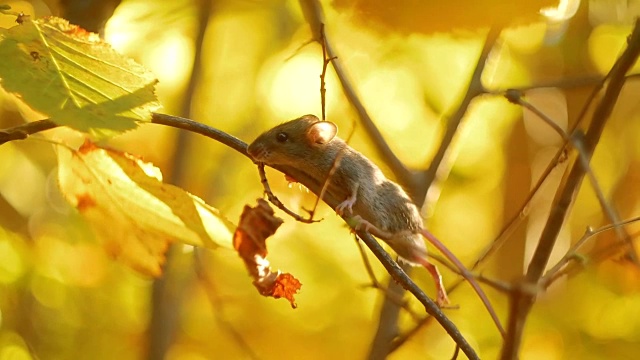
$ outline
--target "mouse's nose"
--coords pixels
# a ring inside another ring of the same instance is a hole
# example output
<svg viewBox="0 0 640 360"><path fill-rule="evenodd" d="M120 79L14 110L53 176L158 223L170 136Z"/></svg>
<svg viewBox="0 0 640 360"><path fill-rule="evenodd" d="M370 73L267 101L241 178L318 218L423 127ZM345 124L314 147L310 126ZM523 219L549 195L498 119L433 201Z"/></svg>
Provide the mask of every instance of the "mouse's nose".
<svg viewBox="0 0 640 360"><path fill-rule="evenodd" d="M247 151L247 152L251 158L252 158L256 161L260 161L265 150L264 146L260 145L261 144L256 144L256 142L254 142L248 146Z"/></svg>

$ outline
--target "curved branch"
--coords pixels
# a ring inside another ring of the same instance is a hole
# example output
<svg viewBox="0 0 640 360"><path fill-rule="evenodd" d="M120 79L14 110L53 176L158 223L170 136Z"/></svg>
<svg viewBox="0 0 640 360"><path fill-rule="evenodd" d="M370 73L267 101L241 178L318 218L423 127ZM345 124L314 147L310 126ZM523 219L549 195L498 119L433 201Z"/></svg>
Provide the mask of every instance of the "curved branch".
<svg viewBox="0 0 640 360"><path fill-rule="evenodd" d="M13 127L8 129L0 130L0 145L10 141L27 139L29 135L57 127L59 126L52 121L48 120L39 120L41 121L30 122L19 126Z"/></svg>
<svg viewBox="0 0 640 360"><path fill-rule="evenodd" d="M469 359L480 359L476 353L457 328L454 323L449 320L435 303L417 286L371 235L363 231L357 231L358 235L380 261L394 279L412 294L425 308L426 312L438 321ZM152 123L174 127L203 135L219 142L237 151L248 158L250 158L246 150L247 144L238 138L211 127L192 120L153 112ZM9 129L0 131L0 141L2 141L2 134L15 134L20 134L16 139L24 139L37 132L54 128L59 126L50 120L41 120ZM294 178L318 195L322 188L323 184L304 173L294 168L286 166L277 166L273 168ZM330 196L330 194L325 194L323 199L330 207L335 208L342 200Z"/></svg>
<svg viewBox="0 0 640 360"><path fill-rule="evenodd" d="M438 321L469 359L480 359L474 350L459 331L453 322L447 318L436 304L419 288L371 235L364 231L356 231L357 234L370 249L383 265L392 278L403 286L403 288L413 294L416 298L425 308L426 312Z"/></svg>

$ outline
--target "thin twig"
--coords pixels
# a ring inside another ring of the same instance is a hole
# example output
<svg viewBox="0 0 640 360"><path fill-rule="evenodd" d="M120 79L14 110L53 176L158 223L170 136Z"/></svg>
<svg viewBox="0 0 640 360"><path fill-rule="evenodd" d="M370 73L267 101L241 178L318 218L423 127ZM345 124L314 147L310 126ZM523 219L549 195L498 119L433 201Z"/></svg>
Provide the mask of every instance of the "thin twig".
<svg viewBox="0 0 640 360"><path fill-rule="evenodd" d="M428 242L438 249L448 260L454 264L460 274L467 280L486 308L500 333L504 337L505 333L499 319L488 298L480 286L475 280L473 275L451 251L450 252L439 239L429 231L421 228L418 232L429 241ZM393 235L370 224L366 227L366 231L381 239L389 239L393 237Z"/></svg>
<svg viewBox="0 0 640 360"><path fill-rule="evenodd" d="M594 191L601 207L611 223L616 224L620 222L620 218L617 211L606 199L597 179L590 166L584 146L584 136L581 130L575 130L571 136L562 129L556 122L535 106L523 98L521 93L512 90L505 93L506 98L511 102L519 105L527 109L536 115L561 136L564 141L570 143L577 152L579 160L583 167ZM631 243L629 235L624 228L618 227L615 231L618 238L623 241ZM634 262L637 263L637 258L635 252L631 251L630 254Z"/></svg>
<svg viewBox="0 0 640 360"><path fill-rule="evenodd" d="M526 92L530 90L545 88L571 89L591 86L595 86L599 90L606 79L598 74L593 75L586 75L579 77L563 78L535 84L518 87L513 87L506 89L485 89L485 94L490 95L505 96L506 93L510 91ZM640 77L640 73L635 74L629 74L625 76L627 80L629 80Z"/></svg>
<svg viewBox="0 0 640 360"><path fill-rule="evenodd" d="M503 282L493 279L488 278L481 274L476 274L469 272L468 275L473 277L480 282L484 283L502 292L507 293L510 291L511 287L508 283ZM437 254L429 253L429 257L433 259L454 273L458 275L463 276L463 275L458 268L449 262L442 256ZM447 288L447 293L449 290Z"/></svg>
<svg viewBox="0 0 640 360"><path fill-rule="evenodd" d="M188 119L160 113L153 113L151 122L155 124L159 124L182 129L208 137L229 147L247 157L250 158L247 152L247 144L241 140L233 136L222 131L204 124Z"/></svg>
<svg viewBox="0 0 640 360"><path fill-rule="evenodd" d="M536 115L541 120L555 131L563 140L567 141L571 141L569 135L552 119L539 109L529 102L523 98L523 93L513 89L509 89L511 90L506 91L504 96L508 101L512 103L520 106L530 111Z"/></svg>
<svg viewBox="0 0 640 360"><path fill-rule="evenodd" d="M640 217L636 217L631 219L630 219L614 224L607 225L594 230L590 227L588 227L583 235L552 268L547 271L540 281L546 288L556 279L560 277L557 275L568 263L577 258L581 258L578 251L588 240L601 233L612 230L640 221Z"/></svg>
<svg viewBox="0 0 640 360"><path fill-rule="evenodd" d="M362 245L357 236L355 236L354 239L358 248L360 254L367 273L372 283L374 288L383 289L380 283L377 279L367 255Z"/></svg>
<svg viewBox="0 0 640 360"><path fill-rule="evenodd" d="M0 130L0 145L1 145L9 141L20 140L26 139L29 135L54 128L59 126L52 121L48 120L42 120L38 121L30 122L14 127L8 129Z"/></svg>
<svg viewBox="0 0 640 360"><path fill-rule="evenodd" d="M545 289L563 276L570 276L585 268L587 264L594 266L606 260L610 260L614 256L624 250L628 251L629 247L629 243L622 241L617 241L598 250L596 253L583 255L579 253L575 253L571 256L567 257L569 261L565 267L551 275L549 278L543 277L540 282L540 286ZM629 234L633 239L637 238L638 234Z"/></svg>
<svg viewBox="0 0 640 360"><path fill-rule="evenodd" d="M269 185L264 168L265 167L264 163L258 163L258 169L261 181L266 195L268 200L277 207L293 218L297 221L305 223L310 223L319 222L324 219L317 220L313 219L313 212L309 211L309 218L305 218L298 214L288 209L277 197L272 191Z"/></svg>
<svg viewBox="0 0 640 360"><path fill-rule="evenodd" d="M396 294L389 292L377 279L367 255L364 248L362 244L356 235L354 238L366 270L367 274L370 278L371 284L367 286L378 290L384 293L386 297L407 312L411 317L417 321L420 321L422 317L412 310L407 302L401 297L396 296Z"/></svg>
<svg viewBox="0 0 640 360"><path fill-rule="evenodd" d="M406 274L400 267L371 235L365 231L359 230L357 234L381 262L389 274L407 290L415 296L425 308L426 312L438 321L469 359L479 359L475 351L462 335L457 328L444 314L440 309Z"/></svg>
<svg viewBox="0 0 640 360"><path fill-rule="evenodd" d="M445 161L447 156L450 152L451 144L470 105L473 99L485 92L481 79L487 60L501 33L501 27L493 26L489 30L486 36L484 44L473 72L471 76L467 90L462 100L454 113L447 119L445 131L437 151L432 160L429 168L421 173L422 182L428 190L423 196L425 196L424 203L435 202L439 194L438 186L434 184L438 178L442 179L446 178L451 169L451 162Z"/></svg>
<svg viewBox="0 0 640 360"><path fill-rule="evenodd" d="M303 43L287 57L284 60L284 62L287 62L296 56L302 49L311 44L317 41L313 39L309 39Z"/></svg>
<svg viewBox="0 0 640 360"><path fill-rule="evenodd" d="M326 82L325 82L327 67L336 57L329 58L327 54L324 28L324 24L321 22L319 31L320 37L319 41L321 45L323 57L323 67L320 76L320 92L322 115L322 120L326 122ZM324 198L325 194L328 189L330 182L338 168L344 155L345 147L339 151L335 158L324 182L322 188L315 201L314 205L310 211L308 211L311 219L313 217L321 199ZM348 144L355 130L354 126L345 141Z"/></svg>
<svg viewBox="0 0 640 360"><path fill-rule="evenodd" d="M454 354L452 356L452 360L456 360L458 357L460 349L457 345L454 351Z"/></svg>
<svg viewBox="0 0 640 360"><path fill-rule="evenodd" d="M583 155L580 158L582 166L586 168L587 176L589 179L595 192L601 207L602 207L607 217L612 224L618 224L622 222L616 208L608 203L600 187L595 184L598 184L595 176L589 165L588 161ZM632 241L631 237L624 227L613 225L615 226L614 230L616 235L620 240L629 244L630 250L628 254L631 261L639 265L637 254L632 245ZM576 131L571 138L573 145L580 154L584 154L585 150L584 145L584 134L580 131Z"/></svg>
<svg viewBox="0 0 640 360"><path fill-rule="evenodd" d="M322 71L320 77L320 90L321 102L322 120L325 121L326 119L326 81L325 83L327 69L332 60L338 59L337 56L329 57L327 53L327 45L326 41L325 34L324 24L320 24L320 34L321 38L318 40L321 45L323 56L323 64Z"/></svg>

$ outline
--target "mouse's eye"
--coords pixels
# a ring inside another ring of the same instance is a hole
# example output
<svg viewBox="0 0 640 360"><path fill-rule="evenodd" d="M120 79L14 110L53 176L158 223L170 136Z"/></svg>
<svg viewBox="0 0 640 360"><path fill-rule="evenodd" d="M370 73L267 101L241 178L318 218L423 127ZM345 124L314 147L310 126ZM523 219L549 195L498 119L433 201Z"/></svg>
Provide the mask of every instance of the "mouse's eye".
<svg viewBox="0 0 640 360"><path fill-rule="evenodd" d="M285 133L283 132L276 134L276 140L281 143L287 141L288 137L289 136Z"/></svg>

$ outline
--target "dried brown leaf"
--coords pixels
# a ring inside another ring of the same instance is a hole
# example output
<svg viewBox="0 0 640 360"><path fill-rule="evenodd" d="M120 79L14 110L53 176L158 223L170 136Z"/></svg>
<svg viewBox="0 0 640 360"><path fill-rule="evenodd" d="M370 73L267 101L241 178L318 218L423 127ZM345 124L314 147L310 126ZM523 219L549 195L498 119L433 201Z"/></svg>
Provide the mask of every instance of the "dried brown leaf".
<svg viewBox="0 0 640 360"><path fill-rule="evenodd" d="M234 235L233 242L234 247L243 260L250 274L254 280L253 284L263 296L278 298L284 297L290 302L293 309L297 307L294 296L301 287L300 281L288 273L283 273L279 270L272 270L269 262L266 258L267 254L266 239L272 235L283 222L280 218L276 217L273 210L265 200L257 199L257 206L253 208L246 205L241 216L239 225Z"/></svg>

